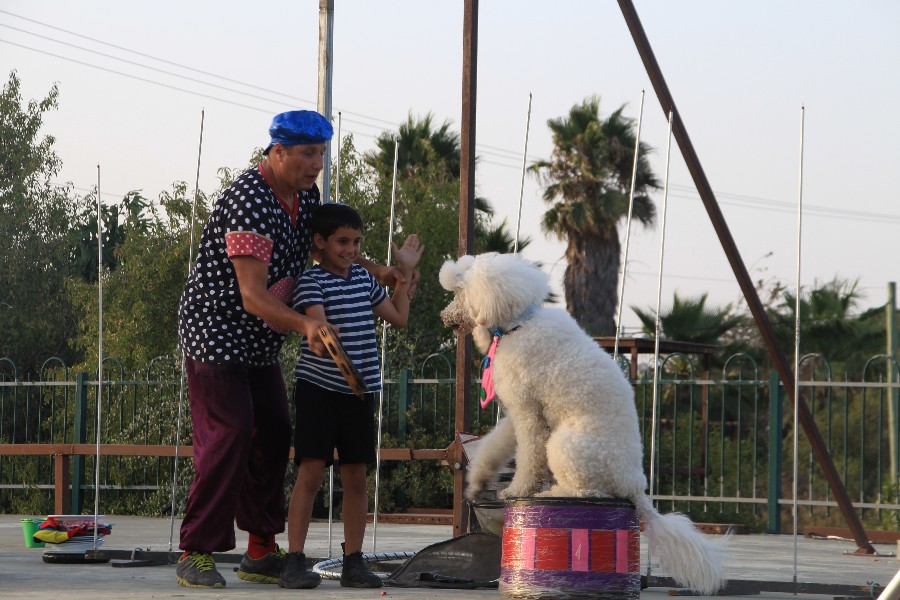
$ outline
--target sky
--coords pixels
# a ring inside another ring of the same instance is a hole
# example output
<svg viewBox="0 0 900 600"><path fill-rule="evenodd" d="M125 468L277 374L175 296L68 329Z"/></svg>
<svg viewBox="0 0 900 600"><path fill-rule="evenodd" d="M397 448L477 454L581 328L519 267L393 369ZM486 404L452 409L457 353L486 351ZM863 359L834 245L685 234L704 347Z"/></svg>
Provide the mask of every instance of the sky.
<svg viewBox="0 0 900 600"><path fill-rule="evenodd" d="M807 1L633 0L688 133L752 279L788 285L808 287L837 277L857 281L863 298L858 311L886 302L888 282L898 280L900 110L900 2ZM57 179L85 195L100 181L103 202L113 203L133 189L153 200L176 181L186 181L192 191L199 172L200 190L215 191L219 167L244 168L254 148L266 146L271 116L284 110L314 109L317 96L319 2L276 0L254 5L226 0L131 2L95 0L3 0L0 4L0 69L5 83L11 70L17 70L24 100L44 98L55 81L59 88L59 108L45 116L43 133L54 136L63 167ZM640 326L629 306L655 310L658 293L665 311L676 291L683 298L707 293L712 306L739 305L742 295L675 142L666 161L667 123L616 1L537 2L529 0L481 1L478 14L476 190L515 231L528 126L526 163L550 157L552 142L547 123L591 95L599 95L601 117L625 105L624 115L641 122L641 140L654 148L649 162L666 187L654 194L660 219L649 229L635 223L630 230L622 325L627 335ZM353 133L358 149L369 150L380 131L396 129L410 115L433 114L437 125L447 120L457 132L461 123L463 2L334 0L333 113L341 112L341 134ZM538 182L528 175L521 194L521 234L533 240L522 256L542 263L560 299L565 244L541 232L540 219L546 208Z"/></svg>

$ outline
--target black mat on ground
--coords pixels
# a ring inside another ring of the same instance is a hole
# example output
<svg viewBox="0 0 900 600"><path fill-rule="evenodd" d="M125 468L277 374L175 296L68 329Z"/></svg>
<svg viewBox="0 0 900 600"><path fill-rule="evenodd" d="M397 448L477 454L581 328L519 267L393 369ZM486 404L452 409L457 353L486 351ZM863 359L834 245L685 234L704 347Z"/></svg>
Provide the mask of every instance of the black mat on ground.
<svg viewBox="0 0 900 600"><path fill-rule="evenodd" d="M501 547L501 538L490 533L473 532L428 546L409 559L391 574L384 582L385 586L409 587L472 589L479 588L497 588L500 575Z"/></svg>

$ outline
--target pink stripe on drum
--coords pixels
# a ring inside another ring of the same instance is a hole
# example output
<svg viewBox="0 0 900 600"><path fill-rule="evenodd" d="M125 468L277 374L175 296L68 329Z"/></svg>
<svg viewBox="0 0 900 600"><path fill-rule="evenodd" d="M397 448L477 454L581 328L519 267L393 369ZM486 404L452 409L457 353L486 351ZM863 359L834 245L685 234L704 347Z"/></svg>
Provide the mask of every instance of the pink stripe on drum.
<svg viewBox="0 0 900 600"><path fill-rule="evenodd" d="M574 571L589 571L589 550L590 546L589 541L589 529L571 529L571 569Z"/></svg>
<svg viewBox="0 0 900 600"><path fill-rule="evenodd" d="M616 573L629 573L629 552L630 548L628 532L627 530L615 530L616 544Z"/></svg>
<svg viewBox="0 0 900 600"><path fill-rule="evenodd" d="M537 528L522 528L521 541L521 568L531 570L535 568L535 560L536 542Z"/></svg>

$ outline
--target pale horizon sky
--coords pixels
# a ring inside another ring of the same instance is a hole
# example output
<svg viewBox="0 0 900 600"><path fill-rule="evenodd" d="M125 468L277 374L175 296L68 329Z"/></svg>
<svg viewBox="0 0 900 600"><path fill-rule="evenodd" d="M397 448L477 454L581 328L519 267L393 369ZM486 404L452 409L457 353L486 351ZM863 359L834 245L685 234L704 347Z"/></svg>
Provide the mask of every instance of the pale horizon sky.
<svg viewBox="0 0 900 600"><path fill-rule="evenodd" d="M801 281L805 287L837 277L858 281L864 298L858 310L885 303L887 283L898 279L896 240L900 231L897 176L900 144L900 4L884 0L861 3L845 1L743 2L635 0L636 9L745 264L754 279L777 279L793 290L796 278L801 105L805 107ZM199 188L212 193L219 167L244 167L254 147L265 146L270 117L283 110L315 108L317 92L318 1L274 1L258 7L229 1L131 3L96 0L5 0L0 6L0 66L5 84L12 69L18 71L24 100L44 98L54 82L59 82L59 109L46 115L44 133L53 135L63 166L58 181L71 181L80 195L94 187L99 163L104 202L114 202L135 188L152 200L176 181L195 182L201 110L206 110ZM531 1L496 0L480 2L477 77L477 191L514 230L518 206L528 93L533 95L527 162L550 156L552 145L547 124L590 95L601 96L601 117L626 104L625 115L637 119L642 89L645 94L641 139L655 148L649 160L661 180L665 171L666 121L616 2L539 3ZM462 2L335 0L333 110L342 112L342 134L353 133L359 150L368 150L379 131L396 129L408 116L433 112L437 125L448 119L458 132L461 120ZM662 289L664 310L674 294L693 296L708 292L712 304L738 303L741 293L674 141L670 166ZM628 307L655 308L662 219L652 228L632 227L622 324L632 333L639 322ZM542 234L538 223L546 208L536 181L528 176L524 188L521 232L534 240L522 255L543 263L560 298L565 244ZM653 197L662 209L662 189Z"/></svg>

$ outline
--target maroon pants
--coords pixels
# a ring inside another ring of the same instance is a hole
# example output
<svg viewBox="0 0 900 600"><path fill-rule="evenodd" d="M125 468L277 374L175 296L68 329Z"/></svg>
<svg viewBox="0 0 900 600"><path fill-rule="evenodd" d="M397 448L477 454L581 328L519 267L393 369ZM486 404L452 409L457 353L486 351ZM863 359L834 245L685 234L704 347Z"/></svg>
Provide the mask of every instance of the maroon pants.
<svg viewBox="0 0 900 600"><path fill-rule="evenodd" d="M192 423L195 473L180 532L180 549L207 552L229 551L235 547L234 523L241 529L262 536L280 533L285 529L285 508L284 481L291 439L291 427L286 392L279 363L264 367L245 367L238 365L219 365L186 358Z"/></svg>

